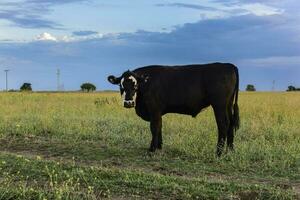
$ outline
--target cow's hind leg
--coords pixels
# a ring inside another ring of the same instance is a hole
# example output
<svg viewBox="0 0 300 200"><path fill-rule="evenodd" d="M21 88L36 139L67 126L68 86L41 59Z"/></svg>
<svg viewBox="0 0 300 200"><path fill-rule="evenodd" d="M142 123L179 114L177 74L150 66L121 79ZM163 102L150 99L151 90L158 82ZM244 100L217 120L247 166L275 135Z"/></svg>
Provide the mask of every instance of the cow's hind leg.
<svg viewBox="0 0 300 200"><path fill-rule="evenodd" d="M158 136L158 149L162 149L162 143L163 145L162 138L162 130L160 129Z"/></svg>
<svg viewBox="0 0 300 200"><path fill-rule="evenodd" d="M234 149L234 143L233 145L234 137L234 128L233 124L234 125L232 109L232 105L229 105L227 109L230 121L229 124L229 126L227 134L227 146L228 150L229 150L233 151Z"/></svg>
<svg viewBox="0 0 300 200"><path fill-rule="evenodd" d="M161 116L155 116L157 117L153 117L150 122L150 127L152 135L152 140L151 142L149 151L154 152L158 147L159 149L159 139L161 136L162 120ZM161 145L160 146L161 148Z"/></svg>
<svg viewBox="0 0 300 200"><path fill-rule="evenodd" d="M222 106L217 105L213 106L215 116L218 128L218 137L217 148L216 153L218 157L220 157L222 153L224 146L224 145L228 131L230 122L228 112L226 108L226 106Z"/></svg>
<svg viewBox="0 0 300 200"><path fill-rule="evenodd" d="M233 94L227 107L227 112L229 116L229 126L227 134L227 149L233 151L234 149L233 141L234 139L234 121L233 110L233 106L234 94Z"/></svg>

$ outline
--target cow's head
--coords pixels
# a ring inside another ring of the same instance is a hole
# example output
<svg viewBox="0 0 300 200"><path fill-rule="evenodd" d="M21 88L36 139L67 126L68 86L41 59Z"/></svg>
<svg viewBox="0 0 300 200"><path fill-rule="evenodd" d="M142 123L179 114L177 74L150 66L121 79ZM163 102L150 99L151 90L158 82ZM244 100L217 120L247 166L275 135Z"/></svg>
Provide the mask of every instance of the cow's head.
<svg viewBox="0 0 300 200"><path fill-rule="evenodd" d="M108 76L108 81L113 84L119 85L120 87L120 92L123 100L123 104L125 108L131 108L135 106L135 104L137 93L139 87L142 83L148 81L146 80L148 79L143 76L139 76L136 74L128 70L121 75L123 76L118 77L118 78L112 75Z"/></svg>

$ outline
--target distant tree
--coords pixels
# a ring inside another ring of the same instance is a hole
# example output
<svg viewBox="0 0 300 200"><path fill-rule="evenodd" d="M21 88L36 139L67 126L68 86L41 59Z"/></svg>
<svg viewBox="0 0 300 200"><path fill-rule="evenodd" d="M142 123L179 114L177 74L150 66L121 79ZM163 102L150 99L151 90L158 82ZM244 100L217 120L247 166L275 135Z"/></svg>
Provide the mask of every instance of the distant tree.
<svg viewBox="0 0 300 200"><path fill-rule="evenodd" d="M255 85L248 84L246 88L246 91L256 91L255 87L253 86Z"/></svg>
<svg viewBox="0 0 300 200"><path fill-rule="evenodd" d="M288 86L287 92L288 91L296 91L298 89L296 87L292 86Z"/></svg>
<svg viewBox="0 0 300 200"><path fill-rule="evenodd" d="M84 83L80 86L82 91L90 92L91 91L95 91L96 90L96 86L91 83Z"/></svg>
<svg viewBox="0 0 300 200"><path fill-rule="evenodd" d="M21 91L32 91L31 83L23 83L23 84L20 88Z"/></svg>
<svg viewBox="0 0 300 200"><path fill-rule="evenodd" d="M13 89L9 89L8 92L18 92L18 90Z"/></svg>

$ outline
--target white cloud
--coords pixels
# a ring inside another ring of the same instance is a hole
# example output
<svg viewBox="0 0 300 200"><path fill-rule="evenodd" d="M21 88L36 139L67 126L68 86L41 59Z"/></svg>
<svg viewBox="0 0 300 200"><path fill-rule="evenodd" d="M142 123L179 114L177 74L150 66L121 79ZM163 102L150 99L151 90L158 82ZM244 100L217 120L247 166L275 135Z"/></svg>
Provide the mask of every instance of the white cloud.
<svg viewBox="0 0 300 200"><path fill-rule="evenodd" d="M68 42L81 41L95 39L99 39L104 37L104 35L100 33L92 35L84 36L70 36L66 35L62 36L54 36L49 33L45 32L43 33L38 35L34 40L37 41L46 41L63 42Z"/></svg>
<svg viewBox="0 0 300 200"><path fill-rule="evenodd" d="M261 4L262 3L255 3L251 4L245 4L240 6L240 8L244 9L255 15L260 16L272 15L279 14L283 12L283 10L273 7Z"/></svg>
<svg viewBox="0 0 300 200"><path fill-rule="evenodd" d="M222 4L222 7L221 5L220 10L226 11L230 13L231 16L237 16L242 14L242 15L246 14L250 14L258 16L265 16L272 15L281 14L285 11L284 10L277 7L267 5L260 3L237 3L233 4Z"/></svg>
<svg viewBox="0 0 300 200"><path fill-rule="evenodd" d="M39 41L57 41L57 38L53 36L49 33L44 32L44 33L41 34L36 37L36 40Z"/></svg>

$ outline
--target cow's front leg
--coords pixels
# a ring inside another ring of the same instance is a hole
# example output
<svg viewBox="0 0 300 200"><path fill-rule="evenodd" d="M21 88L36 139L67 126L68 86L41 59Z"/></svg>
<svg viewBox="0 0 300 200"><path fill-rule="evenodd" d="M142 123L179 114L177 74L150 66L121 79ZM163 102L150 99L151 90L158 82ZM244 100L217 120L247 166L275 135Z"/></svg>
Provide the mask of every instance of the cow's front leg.
<svg viewBox="0 0 300 200"><path fill-rule="evenodd" d="M150 122L150 127L152 135L152 140L151 142L149 151L154 152L157 148L161 147L161 143L159 146L159 140L160 142L159 138L161 133L162 124L162 120L161 116L155 116L157 117L153 117Z"/></svg>

